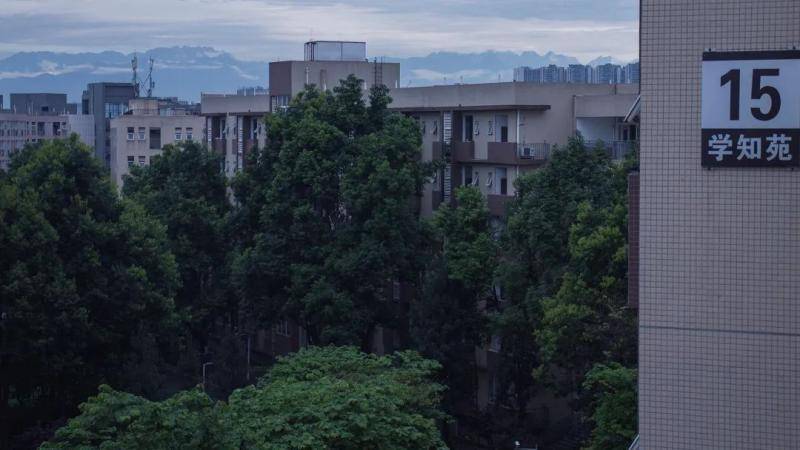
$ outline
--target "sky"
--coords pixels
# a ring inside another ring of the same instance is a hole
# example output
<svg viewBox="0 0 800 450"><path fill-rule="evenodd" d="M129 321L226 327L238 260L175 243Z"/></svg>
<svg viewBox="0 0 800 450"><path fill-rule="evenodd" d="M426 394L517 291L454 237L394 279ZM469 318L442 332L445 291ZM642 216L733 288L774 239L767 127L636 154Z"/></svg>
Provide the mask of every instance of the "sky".
<svg viewBox="0 0 800 450"><path fill-rule="evenodd" d="M320 1L311 0L0 0L0 57L20 51L54 51L73 52L112 50L130 52L179 45L206 46L230 52L242 60L302 59L302 43L310 39L368 41L368 55L398 57L423 56L436 51L478 52L485 50L555 52L573 56L584 62L599 56L612 56L625 62L638 58L638 0L363 0Z"/></svg>

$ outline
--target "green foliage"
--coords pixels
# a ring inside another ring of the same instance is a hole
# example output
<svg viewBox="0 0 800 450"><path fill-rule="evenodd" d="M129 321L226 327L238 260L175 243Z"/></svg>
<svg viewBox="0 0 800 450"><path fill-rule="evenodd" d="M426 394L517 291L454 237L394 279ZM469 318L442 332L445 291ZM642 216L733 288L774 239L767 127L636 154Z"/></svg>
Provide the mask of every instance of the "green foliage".
<svg viewBox="0 0 800 450"><path fill-rule="evenodd" d="M237 390L229 401L234 422L241 431L243 445L248 448L271 449L310 449L314 448L361 449L368 448L399 449L412 448L423 449L444 448L435 422L443 417L437 408L443 387L430 381L430 376L440 367L437 363L423 359L411 351L383 357L364 354L351 347L327 347L303 350L292 357L281 360L257 386Z"/></svg>
<svg viewBox="0 0 800 450"><path fill-rule="evenodd" d="M229 294L227 259L230 248L226 231L227 215L231 207L226 194L226 181L221 169L221 157L194 142L166 146L161 155L153 157L150 165L143 167L134 167L130 176L125 177L123 194L143 206L149 214L159 219L166 227L171 249L177 260L181 284L176 296L176 303L189 318L196 337L202 339L215 318L234 315L235 303Z"/></svg>
<svg viewBox="0 0 800 450"><path fill-rule="evenodd" d="M457 207L442 205L433 218L433 235L437 244L425 273L423 287L420 298L411 303L411 332L415 347L425 355L434 358L444 366L443 379L449 388L446 398L446 405L451 411L456 403L467 404L475 397L477 386L477 369L475 365L474 349L481 343L485 334L485 318L482 308L492 297L493 272L497 262L498 248L491 235L489 224L489 212L481 193L474 187L461 187L456 192Z"/></svg>
<svg viewBox="0 0 800 450"><path fill-rule="evenodd" d="M162 402L153 402L102 386L99 394L81 406L81 414L57 432L54 439L43 446L43 450L96 448L107 449L316 449L321 448L350 449L443 449L436 422L445 418L437 407L443 387L429 381L439 365L412 352L405 352L383 357L363 354L351 347L320 347L307 349L279 361L257 385L234 391L227 405L221 402L213 403L208 396L197 390L183 392Z"/></svg>
<svg viewBox="0 0 800 450"><path fill-rule="evenodd" d="M70 420L67 425L58 430L53 440L42 445L41 450L80 449L130 449L134 450L185 449L236 449L234 436L225 420L225 407L214 403L209 397L197 389L179 393L173 397L160 402L153 402L127 393L116 391L103 384L98 395L90 398L80 406L80 415Z"/></svg>
<svg viewBox="0 0 800 450"><path fill-rule="evenodd" d="M611 363L607 365L598 364L589 371L583 387L593 393L594 411L591 418L595 425L590 442L585 450L608 450L625 449L632 441L637 433L637 419L636 370L625 367L617 363Z"/></svg>
<svg viewBox="0 0 800 450"><path fill-rule="evenodd" d="M12 392L10 403L14 408L37 408L40 418L49 418L75 405L102 380L119 380L122 367L136 351L131 341L140 331L150 332L169 329L175 325L173 296L178 284L175 260L169 250L164 227L136 204L118 199L105 173L90 151L74 137L68 140L50 141L28 148L13 159L9 172L0 182L0 293L2 361L0 380L2 392Z"/></svg>
<svg viewBox="0 0 800 450"><path fill-rule="evenodd" d="M269 144L254 157L245 174L236 181L237 197L247 203L246 210L238 218L245 237L234 267L237 283L249 315L259 318L263 326L281 316L289 316L305 326L312 342L356 344L366 348L374 325L394 326L395 317L385 297L392 280L414 281L419 268L420 228L412 198L419 193L427 170L419 161L421 140L418 128L412 120L385 110L390 100L385 88L376 87L371 90L369 108L363 100L360 80L350 76L330 93L310 87L296 97L287 112L268 116Z"/></svg>

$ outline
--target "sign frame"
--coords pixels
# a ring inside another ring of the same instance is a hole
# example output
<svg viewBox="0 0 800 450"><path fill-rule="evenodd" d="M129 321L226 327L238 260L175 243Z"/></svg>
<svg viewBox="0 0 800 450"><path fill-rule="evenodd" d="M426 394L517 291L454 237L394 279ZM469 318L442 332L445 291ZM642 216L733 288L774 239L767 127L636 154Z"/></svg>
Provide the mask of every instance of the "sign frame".
<svg viewBox="0 0 800 450"><path fill-rule="evenodd" d="M800 50L741 51L705 51L702 56L701 97L701 166L705 168L726 167L800 167Z"/></svg>

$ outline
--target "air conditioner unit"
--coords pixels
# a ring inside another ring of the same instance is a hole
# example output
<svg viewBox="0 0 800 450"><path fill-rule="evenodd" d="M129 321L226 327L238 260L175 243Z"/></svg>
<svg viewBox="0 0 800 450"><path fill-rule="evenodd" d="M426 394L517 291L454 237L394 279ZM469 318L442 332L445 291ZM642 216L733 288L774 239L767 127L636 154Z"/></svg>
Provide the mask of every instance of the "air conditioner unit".
<svg viewBox="0 0 800 450"><path fill-rule="evenodd" d="M523 147L521 153L520 157L526 159L528 159L533 158L534 152L533 148L529 147Z"/></svg>

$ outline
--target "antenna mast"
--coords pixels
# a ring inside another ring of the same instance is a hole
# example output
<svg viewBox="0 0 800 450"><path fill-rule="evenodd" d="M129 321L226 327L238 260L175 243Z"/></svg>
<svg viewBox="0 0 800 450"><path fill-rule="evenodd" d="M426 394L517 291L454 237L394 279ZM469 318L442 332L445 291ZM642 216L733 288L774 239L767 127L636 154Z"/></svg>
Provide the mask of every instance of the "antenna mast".
<svg viewBox="0 0 800 450"><path fill-rule="evenodd" d="M153 68L154 64L154 60L151 56L149 59L149 66L147 78L145 79L145 83L147 87L147 98L152 97L152 93L155 86L155 82L152 76Z"/></svg>
<svg viewBox="0 0 800 450"><path fill-rule="evenodd" d="M132 73L132 85L134 89L134 97L137 98L139 97L140 88L137 71L138 67L138 57L135 52L131 61Z"/></svg>

